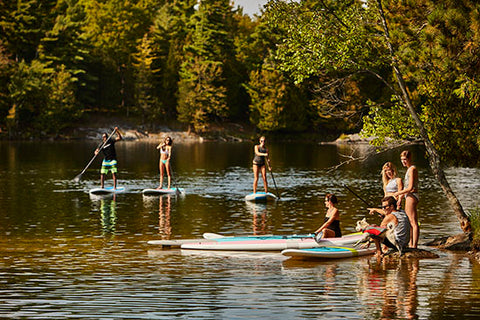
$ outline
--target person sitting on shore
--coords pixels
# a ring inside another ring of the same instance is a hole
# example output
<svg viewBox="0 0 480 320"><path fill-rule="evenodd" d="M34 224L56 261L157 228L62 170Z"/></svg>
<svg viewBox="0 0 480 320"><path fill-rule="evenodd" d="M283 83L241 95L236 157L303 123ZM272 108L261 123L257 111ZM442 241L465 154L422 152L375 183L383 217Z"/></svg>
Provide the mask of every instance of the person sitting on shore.
<svg viewBox="0 0 480 320"><path fill-rule="evenodd" d="M393 231L394 235L394 244L389 239L388 241L388 237L384 237L382 241L380 238L373 238L377 249L376 254L378 258L383 255L381 244L381 240L385 246L395 250L400 249L402 253L404 249L408 247L408 245L410 238L410 223L408 218L405 212L401 211L397 211L396 207L397 201L393 196L387 196L382 199L382 208L385 215L380 225L383 228L387 228L390 222L394 225Z"/></svg>

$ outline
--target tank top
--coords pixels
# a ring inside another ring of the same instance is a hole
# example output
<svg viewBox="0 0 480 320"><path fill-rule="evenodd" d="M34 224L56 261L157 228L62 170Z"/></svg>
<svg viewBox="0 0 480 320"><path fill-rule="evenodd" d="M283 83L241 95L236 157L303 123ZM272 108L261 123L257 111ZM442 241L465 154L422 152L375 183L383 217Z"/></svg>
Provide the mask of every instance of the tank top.
<svg viewBox="0 0 480 320"><path fill-rule="evenodd" d="M415 182L414 183L412 192L408 193L407 196L410 195L414 196L417 200L419 199L418 190L418 179L413 181ZM405 174L405 189L409 188L409 178L410 168L415 168L415 166L410 166L412 167L408 168Z"/></svg>
<svg viewBox="0 0 480 320"><path fill-rule="evenodd" d="M402 248L406 248L409 242L410 238L410 223L407 216L405 212L401 211L396 211L391 213L396 217L398 221L398 225L396 227L394 231L395 238Z"/></svg>
<svg viewBox="0 0 480 320"><path fill-rule="evenodd" d="M265 165L265 156L259 156L255 153L254 152L254 157L253 162L254 164L262 166ZM258 146L258 152L262 153L266 153L267 152L267 148L265 147Z"/></svg>
<svg viewBox="0 0 480 320"><path fill-rule="evenodd" d="M398 188L397 178L394 178L390 180L385 187L385 191L388 193L394 193L398 191L399 191Z"/></svg>

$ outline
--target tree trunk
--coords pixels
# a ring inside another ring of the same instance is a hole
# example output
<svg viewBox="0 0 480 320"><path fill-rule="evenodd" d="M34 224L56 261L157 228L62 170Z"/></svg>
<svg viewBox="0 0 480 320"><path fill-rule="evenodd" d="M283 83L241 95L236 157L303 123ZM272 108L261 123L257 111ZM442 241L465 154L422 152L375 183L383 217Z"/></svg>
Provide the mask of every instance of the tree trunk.
<svg viewBox="0 0 480 320"><path fill-rule="evenodd" d="M471 227L469 218L465 213L458 199L455 195L448 182L442 167L442 163L439 154L427 134L424 126L415 109L411 100L402 74L398 66L398 62L395 56L395 52L391 43L387 24L382 6L382 0L377 0L378 8L382 22L387 45L391 55L393 68L400 88L402 92L402 98L418 128L419 128L421 137L427 150L430 166L434 174L446 196L460 223L462 229L464 233L469 234L471 233Z"/></svg>

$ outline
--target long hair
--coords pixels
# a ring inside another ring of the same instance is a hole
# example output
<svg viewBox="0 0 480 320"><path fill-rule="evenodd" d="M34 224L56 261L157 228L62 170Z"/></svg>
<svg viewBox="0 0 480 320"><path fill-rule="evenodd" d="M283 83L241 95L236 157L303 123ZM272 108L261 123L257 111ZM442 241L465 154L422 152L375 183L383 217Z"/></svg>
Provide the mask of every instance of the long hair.
<svg viewBox="0 0 480 320"><path fill-rule="evenodd" d="M381 171L383 186L385 187L389 181L389 179L385 173L386 169L391 169L393 173L392 179L397 178L398 174L396 167L392 162L386 162L383 166Z"/></svg>

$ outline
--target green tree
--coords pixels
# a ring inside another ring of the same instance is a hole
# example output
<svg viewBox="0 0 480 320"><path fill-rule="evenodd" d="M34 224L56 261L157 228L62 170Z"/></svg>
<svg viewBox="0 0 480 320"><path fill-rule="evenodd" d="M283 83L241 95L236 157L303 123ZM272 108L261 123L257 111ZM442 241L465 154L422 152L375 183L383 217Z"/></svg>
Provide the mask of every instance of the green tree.
<svg viewBox="0 0 480 320"><path fill-rule="evenodd" d="M145 120L147 117L151 119L161 114L160 113L157 100L154 94L154 84L155 74L160 70L152 68L154 60L156 59L152 49L152 40L149 39L148 34L145 34L137 46L137 52L133 56L133 65L135 68L134 77L135 75L135 96L136 106L142 115L142 123L145 124Z"/></svg>
<svg viewBox="0 0 480 320"><path fill-rule="evenodd" d="M250 82L247 88L249 94L252 102L250 106L250 121L263 131L278 131L282 130L291 131L301 131L306 128L307 120L307 115L305 111L307 102L302 97L300 89L290 84L288 80L279 72L273 69L265 67L259 71L252 71L250 78Z"/></svg>
<svg viewBox="0 0 480 320"><path fill-rule="evenodd" d="M401 101L403 107L407 110L418 130L419 136L427 148L431 168L445 193L465 232L470 232L469 222L458 200L452 191L444 175L441 157L430 137L438 134L422 122L421 117L425 119L435 115L431 113L418 114L423 110L415 101L419 98L411 93L430 81L429 74L433 73L438 81L440 75L437 68L430 68L432 73L426 73L416 64L418 60L402 59L400 57L415 56L417 47L408 43L409 35L395 27L391 37L381 0L376 1L308 1L307 5L293 4L288 5L278 1L272 1L269 16L272 23L280 25L287 30L288 34L278 52L278 56L283 68L292 72L299 82L312 75L321 74L329 69L338 69L353 73L364 70L376 75L392 91L393 101ZM434 105L436 109L442 109L434 97L425 96L424 105ZM392 72L383 77L380 71L389 64ZM429 21L419 19L416 23L429 25ZM428 28L416 28L417 37L422 30ZM408 2L394 2L398 7L403 5ZM436 118L435 123L441 123L442 119ZM420 75L416 80L410 74ZM428 46L429 42L424 42L422 46ZM405 78L402 71L407 71ZM397 38L398 46L394 45ZM433 58L430 63L436 63ZM449 116L442 113L445 118Z"/></svg>
<svg viewBox="0 0 480 320"><path fill-rule="evenodd" d="M82 34L93 47L92 55L98 59L97 70L90 69L101 81L97 92L101 97L100 103L106 106L120 105L121 109L127 108L127 116L134 93L132 82L133 72L131 56L136 50L137 40L142 38L152 24L153 16L164 1L145 0L139 1L109 0L79 0L80 4L84 6L85 14L85 23L82 29Z"/></svg>
<svg viewBox="0 0 480 320"><path fill-rule="evenodd" d="M53 9L58 1L54 0L24 0L22 1L0 1L0 39L3 39L6 52L16 61L24 60L28 62L37 57L38 53L38 46L46 31L51 29L55 18Z"/></svg>
<svg viewBox="0 0 480 320"><path fill-rule="evenodd" d="M177 109L179 120L188 124L198 131L204 131L212 121L228 115L227 96L227 89L224 75L226 62L233 46L226 30L226 26L231 15L231 6L228 0L205 0L200 2L197 12L191 18L192 29L190 35L191 43L184 47L186 51L186 56L181 68L179 86L179 96Z"/></svg>

